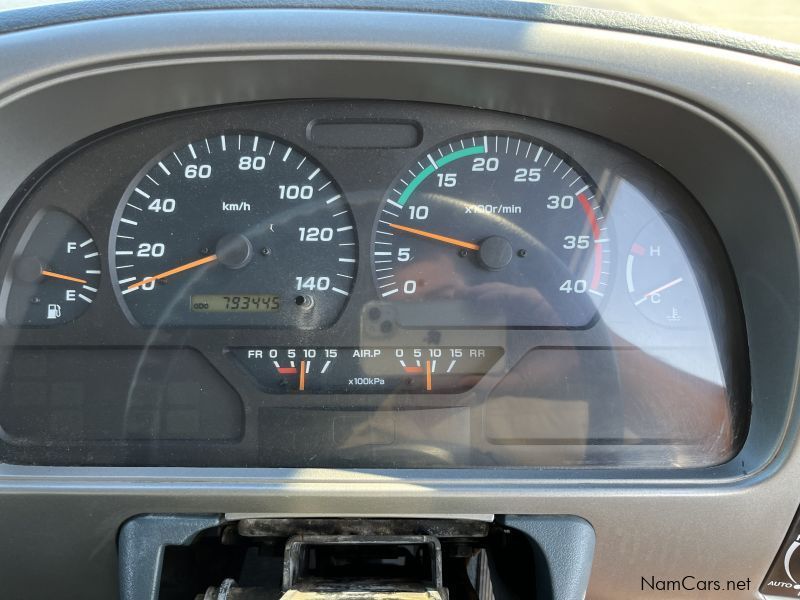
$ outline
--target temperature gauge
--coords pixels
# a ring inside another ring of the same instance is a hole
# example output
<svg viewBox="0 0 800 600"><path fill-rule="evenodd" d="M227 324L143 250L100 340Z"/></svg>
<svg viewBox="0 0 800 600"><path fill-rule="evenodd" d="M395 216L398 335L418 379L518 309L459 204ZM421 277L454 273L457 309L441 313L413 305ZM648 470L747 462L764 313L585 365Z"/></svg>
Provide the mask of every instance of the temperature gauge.
<svg viewBox="0 0 800 600"><path fill-rule="evenodd" d="M257 380L264 391L271 393L364 393L445 394L465 392L475 386L503 355L502 347L434 347L412 348L351 347L347 348L234 348L229 350L238 363Z"/></svg>
<svg viewBox="0 0 800 600"><path fill-rule="evenodd" d="M655 323L672 327L689 327L697 325L704 315L704 309L691 264L673 231L664 219L659 218L652 221L642 229L629 250L626 266L626 284L631 299L638 310Z"/></svg>
<svg viewBox="0 0 800 600"><path fill-rule="evenodd" d="M82 224L72 217L61 211L52 210L41 213L29 226L14 258L4 286L5 321L14 325L39 326L49 326L68 322L77 318L89 308L98 289L101 271L99 251L92 237Z"/></svg>

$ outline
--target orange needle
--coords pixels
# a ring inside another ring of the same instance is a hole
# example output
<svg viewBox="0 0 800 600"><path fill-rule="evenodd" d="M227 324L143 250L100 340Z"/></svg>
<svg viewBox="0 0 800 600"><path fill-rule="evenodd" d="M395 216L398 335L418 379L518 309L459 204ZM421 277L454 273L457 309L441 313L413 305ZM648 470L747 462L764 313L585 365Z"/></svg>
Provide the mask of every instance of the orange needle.
<svg viewBox="0 0 800 600"><path fill-rule="evenodd" d="M480 245L437 234L397 224L390 223L389 226L396 229L450 244L460 247L476 251L480 249Z"/></svg>
<svg viewBox="0 0 800 600"><path fill-rule="evenodd" d="M138 282L129 285L127 289L132 290L156 280L165 278L175 274L180 273L217 260L217 255L210 255L197 260L196 260L158 274L154 276L147 277Z"/></svg>
<svg viewBox="0 0 800 600"><path fill-rule="evenodd" d="M41 274L45 276L64 280L78 283L83 284L88 284L87 280L82 279L49 271L45 270L41 270Z"/></svg>
<svg viewBox="0 0 800 600"><path fill-rule="evenodd" d="M299 387L299 391L304 391L305 387L305 361L301 361L300 364Z"/></svg>
<svg viewBox="0 0 800 600"><path fill-rule="evenodd" d="M432 378L431 361L427 359L426 364L426 390L431 392L432 388Z"/></svg>

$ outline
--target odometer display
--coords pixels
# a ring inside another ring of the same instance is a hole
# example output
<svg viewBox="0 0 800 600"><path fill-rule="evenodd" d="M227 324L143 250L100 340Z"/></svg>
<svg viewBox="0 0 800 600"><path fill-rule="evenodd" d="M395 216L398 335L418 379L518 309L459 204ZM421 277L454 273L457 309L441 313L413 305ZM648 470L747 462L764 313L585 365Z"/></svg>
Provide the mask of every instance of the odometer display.
<svg viewBox="0 0 800 600"><path fill-rule="evenodd" d="M200 295L192 296L190 301L192 310L200 312L272 312L280 309L280 300L279 296L260 294L256 295L244 294L235 294L225 295L215 294L213 295Z"/></svg>
<svg viewBox="0 0 800 600"><path fill-rule="evenodd" d="M611 264L609 234L595 184L583 170L563 152L534 140L506 135L480 133L450 141L420 157L392 182L377 218L373 234L372 261L378 297L395 304L398 323L412 327L584 327L591 323L607 287Z"/></svg>
<svg viewBox="0 0 800 600"><path fill-rule="evenodd" d="M353 217L345 197L334 180L312 158L294 146L265 135L226 133L198 140L166 152L154 159L130 186L117 209L110 240L111 265L119 298L132 321L144 326L249 326L319 328L330 326L340 315L353 286L358 254Z"/></svg>

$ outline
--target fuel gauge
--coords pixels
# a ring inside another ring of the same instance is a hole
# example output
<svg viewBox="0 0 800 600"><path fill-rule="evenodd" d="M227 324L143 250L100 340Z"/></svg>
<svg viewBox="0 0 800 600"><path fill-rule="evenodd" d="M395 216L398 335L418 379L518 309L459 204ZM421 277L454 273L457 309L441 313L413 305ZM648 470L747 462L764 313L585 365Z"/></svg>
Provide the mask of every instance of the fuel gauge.
<svg viewBox="0 0 800 600"><path fill-rule="evenodd" d="M6 278L3 292L5 303L5 321L13 325L38 326L49 326L68 322L81 316L92 303L98 288L101 273L99 251L92 237L82 224L62 211L51 210L42 213L32 221L24 235Z"/></svg>
<svg viewBox="0 0 800 600"><path fill-rule="evenodd" d="M704 310L701 295L697 285L692 266L673 230L680 226L676 223L668 224L665 218L656 218L643 228L629 250L626 266L626 283L630 298L638 310L648 318L658 324L671 327L693 327L702 321Z"/></svg>

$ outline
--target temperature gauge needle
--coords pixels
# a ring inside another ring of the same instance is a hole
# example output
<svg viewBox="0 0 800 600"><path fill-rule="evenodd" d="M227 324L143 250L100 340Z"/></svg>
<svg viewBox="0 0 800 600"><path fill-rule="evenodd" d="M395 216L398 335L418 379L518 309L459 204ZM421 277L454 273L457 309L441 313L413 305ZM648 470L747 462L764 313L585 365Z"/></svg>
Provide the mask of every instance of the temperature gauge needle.
<svg viewBox="0 0 800 600"><path fill-rule="evenodd" d="M41 273L44 276L78 283L83 284L88 284L87 280L74 277L53 272L52 271L42 270Z"/></svg>
<svg viewBox="0 0 800 600"><path fill-rule="evenodd" d="M213 254L185 264L158 274L153 276L147 277L139 281L128 286L127 290L133 290L151 282L171 276L200 266L217 260L217 255Z"/></svg>
<svg viewBox="0 0 800 600"><path fill-rule="evenodd" d="M679 277L647 293L639 300L635 304L637 306L651 297L664 291L670 288L683 282L683 277Z"/></svg>
<svg viewBox="0 0 800 600"><path fill-rule="evenodd" d="M389 223L389 227L445 243L454 245L463 248L476 251L480 250L480 246L477 244L460 240L430 232L393 223Z"/></svg>

